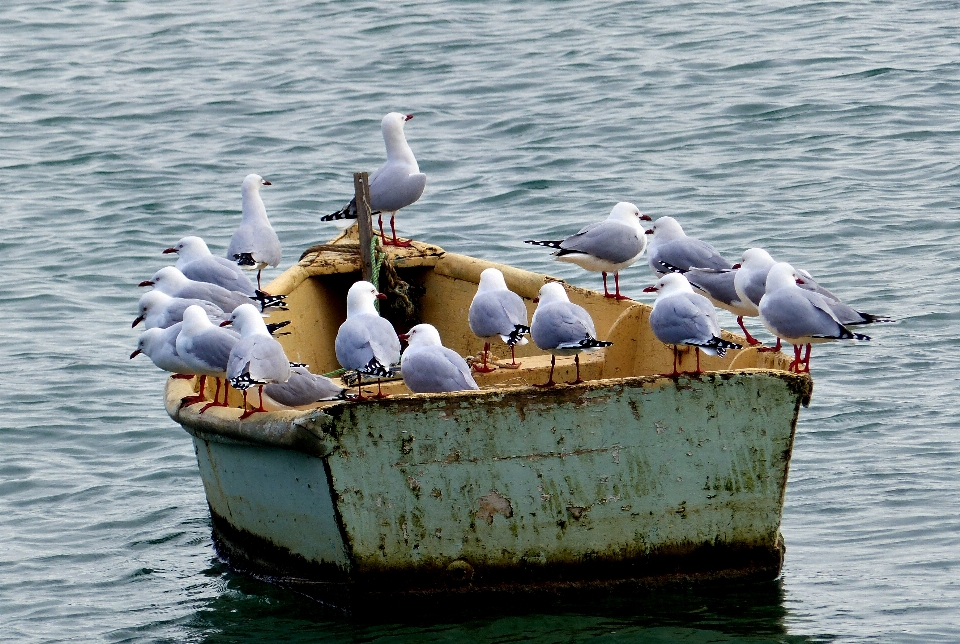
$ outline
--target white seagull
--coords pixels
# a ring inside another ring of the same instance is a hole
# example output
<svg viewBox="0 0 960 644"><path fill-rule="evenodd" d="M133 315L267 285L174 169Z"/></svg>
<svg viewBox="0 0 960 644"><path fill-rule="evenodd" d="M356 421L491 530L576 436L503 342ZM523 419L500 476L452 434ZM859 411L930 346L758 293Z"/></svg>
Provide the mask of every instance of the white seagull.
<svg viewBox="0 0 960 644"><path fill-rule="evenodd" d="M470 368L461 356L449 348L442 346L440 335L436 328L429 324L417 324L399 338L408 340L408 346L401 356L401 372L405 384L413 393L437 393L479 389L470 372Z"/></svg>
<svg viewBox="0 0 960 644"><path fill-rule="evenodd" d="M389 212L392 239L387 241L383 229L382 213L378 220L382 245L409 246L410 241L402 241L397 238L395 228L395 215L398 210L416 202L423 193L426 182L426 175L420 172L416 159L404 136L404 124L413 118L412 114L404 114L392 112L384 116L381 122L381 129L386 149L387 161L369 177L370 203L371 211ZM342 209L334 213L322 217L320 221L328 221L358 217L355 197Z"/></svg>
<svg viewBox="0 0 960 644"><path fill-rule="evenodd" d="M591 352L603 347L611 346L612 342L597 340L595 325L590 315L584 308L570 302L563 285L558 282L548 282L540 288L538 296L534 301L538 303L531 322L531 336L537 348L551 352L551 368L547 383L538 386L548 387L554 385L553 376L556 356L575 355L576 379L568 384L577 384L583 381L580 376L579 353L583 351Z"/></svg>
<svg viewBox="0 0 960 644"><path fill-rule="evenodd" d="M702 350L709 355L724 356L727 349L741 349L741 345L723 340L713 304L705 297L695 292L683 274L667 273L659 279L656 285L645 288L643 292L657 292L658 294L649 318L651 329L658 340L673 347L673 376L678 374L677 345L694 346L697 360L695 374L701 374L699 351Z"/></svg>
<svg viewBox="0 0 960 644"><path fill-rule="evenodd" d="M244 411L240 417L241 420L255 413L267 411L263 405L263 387L268 384L286 382L290 377L290 364L280 343L271 336L259 311L251 304L245 304L236 308L221 325L232 324L241 337L230 351L226 371L227 378L231 386L243 392ZM246 410L247 389L258 385L260 394L258 408Z"/></svg>
<svg viewBox="0 0 960 644"><path fill-rule="evenodd" d="M619 300L630 299L619 293L619 272L633 264L643 253L647 245L645 228L639 221L651 221L650 217L642 214L633 203L621 202L615 205L606 219L586 226L577 233L562 240L546 241L525 240L525 243L558 249L553 255L557 261L573 263L589 271L602 273L604 285L604 296ZM614 273L615 293L609 293L607 283L607 273Z"/></svg>
<svg viewBox="0 0 960 644"><path fill-rule="evenodd" d="M323 401L339 399L347 399L346 390L329 378L312 373L304 366L290 367L290 377L286 382L268 384L262 388L262 394L279 405L289 407L297 407Z"/></svg>
<svg viewBox="0 0 960 644"><path fill-rule="evenodd" d="M827 299L818 293L801 288L797 282L800 277L791 265L780 262L771 267L766 278L765 292L759 303L759 317L766 328L777 337L794 345L794 360L789 364L789 369L798 373L809 372L811 344L847 339L870 340L869 336L853 333L841 323L833 312ZM801 358L802 345L806 345L805 357Z"/></svg>
<svg viewBox="0 0 960 644"><path fill-rule="evenodd" d="M136 350L131 353L130 360L141 354L147 355L158 368L173 373L175 378L192 378L195 374L182 360L176 350L176 339L183 323L178 323L166 328L155 327L146 329L139 338Z"/></svg>
<svg viewBox="0 0 960 644"><path fill-rule="evenodd" d="M184 312L189 306L195 305L200 307L214 323L218 324L227 316L222 309L209 301L190 298L175 298L157 290L152 290L141 296L138 305L138 315L132 324L132 328L144 321L145 329L158 328L167 328L182 321Z"/></svg>
<svg viewBox="0 0 960 644"><path fill-rule="evenodd" d="M269 266L277 267L281 260L281 247L277 235L268 220L265 207L260 194L261 185L273 185L256 174L249 174L243 180L241 188L242 212L242 221L230 240L226 255L227 259L235 262L242 268L248 270L257 270L257 289L261 288L261 270Z"/></svg>
<svg viewBox="0 0 960 644"><path fill-rule="evenodd" d="M181 402L181 407L205 401L204 391L206 376L215 377L217 387L213 401L203 407L199 412L202 413L212 406L226 406L228 391L224 382L224 402L218 402L221 379L226 377L228 358L233 347L239 340L239 335L233 331L221 328L210 321L205 311L199 306L191 305L183 312L183 323L176 340L177 353L194 374L200 375L199 391L198 395L184 398Z"/></svg>
<svg viewBox="0 0 960 644"><path fill-rule="evenodd" d="M491 341L499 336L511 349L512 361L510 367L515 368L521 365L515 361L515 344L523 345L528 343L524 335L530 332L527 310L522 298L508 289L501 271L490 266L481 272L479 285L468 312L468 320L471 331L477 336L485 341L483 352L483 363L481 367L473 366L476 371L486 373L493 371L496 367L488 367L487 362Z"/></svg>
<svg viewBox="0 0 960 644"><path fill-rule="evenodd" d="M358 384L359 394L356 400L366 400L362 393L360 375L369 375L378 377L378 399L385 396L380 388L380 378L391 375L393 366L400 362L400 341L391 323L380 316L374 305L376 299L386 299L370 282L360 281L351 286L347 295L347 320L339 327L335 342L335 351L339 364L346 369L358 371Z"/></svg>

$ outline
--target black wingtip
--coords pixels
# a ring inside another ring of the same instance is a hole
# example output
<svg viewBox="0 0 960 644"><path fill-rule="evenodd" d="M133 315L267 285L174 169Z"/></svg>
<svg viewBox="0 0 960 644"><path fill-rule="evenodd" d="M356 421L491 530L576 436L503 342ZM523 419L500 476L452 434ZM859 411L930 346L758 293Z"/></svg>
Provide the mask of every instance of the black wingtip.
<svg viewBox="0 0 960 644"><path fill-rule="evenodd" d="M252 253L238 253L233 256L235 262L240 266L256 266L257 263L252 256Z"/></svg>
<svg viewBox="0 0 960 644"><path fill-rule="evenodd" d="M289 309L285 306L286 295L272 295L259 290L255 290L255 295L252 299L256 300L259 304L262 312L269 308L273 308L281 311L285 311Z"/></svg>
<svg viewBox="0 0 960 644"><path fill-rule="evenodd" d="M515 325L514 329L508 336L506 344L511 347L514 346L522 339L524 335L530 333L530 327L523 325Z"/></svg>
<svg viewBox="0 0 960 644"><path fill-rule="evenodd" d="M524 243L540 246L544 246L557 249L561 248L560 244L561 244L563 240L542 241L534 240L524 240Z"/></svg>
<svg viewBox="0 0 960 644"><path fill-rule="evenodd" d="M686 272L686 271L680 268L662 260L657 260L656 263L662 270L662 272L669 273L677 273L682 274Z"/></svg>

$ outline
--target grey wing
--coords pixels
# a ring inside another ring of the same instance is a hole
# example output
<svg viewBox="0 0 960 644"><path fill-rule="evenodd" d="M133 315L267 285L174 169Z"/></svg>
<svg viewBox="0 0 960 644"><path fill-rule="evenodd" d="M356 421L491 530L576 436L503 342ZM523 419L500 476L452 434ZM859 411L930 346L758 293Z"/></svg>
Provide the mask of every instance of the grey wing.
<svg viewBox="0 0 960 644"><path fill-rule="evenodd" d="M368 364L374 357L374 353L370 343L370 336L364 324L359 321L361 317L347 318L338 331L335 342L335 351L339 364L346 369L359 369Z"/></svg>
<svg viewBox="0 0 960 644"><path fill-rule="evenodd" d="M213 303L203 299L183 298L173 298L167 308L167 315L173 323L182 321L183 314L186 308L192 305L197 305L204 309L211 321L215 323L221 322L225 317L225 313L220 307Z"/></svg>
<svg viewBox="0 0 960 644"><path fill-rule="evenodd" d="M251 378L257 382L284 382L289 379L290 373L289 362L282 347L278 341L266 335L253 336L253 341L250 352L252 360L249 369Z"/></svg>
<svg viewBox="0 0 960 644"><path fill-rule="evenodd" d="M426 180L426 175L418 172L413 172L414 168L406 163L396 163L387 161L374 175L370 181L370 204L372 209L389 212L394 212L417 201L424 191Z"/></svg>
<svg viewBox="0 0 960 644"><path fill-rule="evenodd" d="M236 261L236 255L249 253L256 262L275 267L281 262L282 252L279 240L275 232L269 223L249 222L243 222L237 229L231 239L226 255L227 260Z"/></svg>
<svg viewBox="0 0 960 644"><path fill-rule="evenodd" d="M740 300L734 284L737 270L691 269L685 275L692 286L706 294L715 301L730 305L737 304Z"/></svg>
<svg viewBox="0 0 960 644"><path fill-rule="evenodd" d="M581 307L568 302L557 302L540 308L535 315L531 329L531 334L536 345L540 348L545 350L568 347L575 345L587 337L595 337L595 331L592 320Z"/></svg>
<svg viewBox="0 0 960 644"><path fill-rule="evenodd" d="M555 254L559 256L573 252L585 253L613 263L622 263L634 258L642 253L646 244L645 235L638 235L636 230L620 223L605 221L587 227L575 235L567 238L560 244L561 250Z"/></svg>
<svg viewBox="0 0 960 644"><path fill-rule="evenodd" d="M201 332L194 339L192 352L194 357L215 370L226 371L231 355L231 351L238 342L236 337L232 334L223 332L218 327Z"/></svg>
<svg viewBox="0 0 960 644"><path fill-rule="evenodd" d="M814 292L829 300L832 300L839 303L843 301L827 289L818 284L809 272L802 269L798 269L798 273L802 278L803 284L798 285L803 289Z"/></svg>
<svg viewBox="0 0 960 644"><path fill-rule="evenodd" d="M799 338L808 336L825 337L839 337L843 332L843 328L830 311L827 301L817 294L799 289L780 289L763 297L760 308L761 318L771 326L779 337L788 338Z"/></svg>
<svg viewBox="0 0 960 644"><path fill-rule="evenodd" d="M650 324L655 336L662 342L666 344L685 344L689 342L702 343L709 342L714 336L709 320L700 304L692 298L679 296L673 296L657 302L653 311L650 316ZM701 296L697 296L704 300L709 306L710 302Z"/></svg>
<svg viewBox="0 0 960 644"><path fill-rule="evenodd" d="M212 256L207 256L202 259L196 260L185 265L180 269L183 274L190 279L197 281L211 283L232 291L236 291L248 296L254 295L254 287L248 278L238 268L235 264L230 263L223 258L216 258Z"/></svg>
<svg viewBox="0 0 960 644"><path fill-rule="evenodd" d="M495 335L508 335L514 331L517 325L527 326L527 311L522 299L514 293L509 291L489 291L477 295L472 302L468 314L468 321L472 332L479 337L483 338Z"/></svg>
<svg viewBox="0 0 960 644"><path fill-rule="evenodd" d="M293 407L305 405L324 400L331 400L341 396L344 389L328 378L310 373L306 368L302 367L291 368L290 378L286 382L269 384L264 388L264 392L271 398L282 405Z"/></svg>
<svg viewBox="0 0 960 644"><path fill-rule="evenodd" d="M668 263L684 271L692 268L729 269L733 266L723 258L710 244L694 238L685 237L658 245L657 259Z"/></svg>
<svg viewBox="0 0 960 644"><path fill-rule="evenodd" d="M416 393L436 393L478 389L463 358L448 348L432 346L422 348L404 357L401 372L408 388Z"/></svg>
<svg viewBox="0 0 960 644"><path fill-rule="evenodd" d="M400 341L396 332L390 322L380 316L368 316L371 318L369 322L370 343L373 353L384 366L390 366L400 362Z"/></svg>
<svg viewBox="0 0 960 644"><path fill-rule="evenodd" d="M687 296L698 308L702 312L706 319L707 325L713 337L720 337L721 331L716 316L716 310L712 302L704 296L695 293Z"/></svg>
<svg viewBox="0 0 960 644"><path fill-rule="evenodd" d="M763 271L756 271L750 272L743 286L744 293L754 306L759 306L759 302L765 293L765 289L766 279L770 269Z"/></svg>

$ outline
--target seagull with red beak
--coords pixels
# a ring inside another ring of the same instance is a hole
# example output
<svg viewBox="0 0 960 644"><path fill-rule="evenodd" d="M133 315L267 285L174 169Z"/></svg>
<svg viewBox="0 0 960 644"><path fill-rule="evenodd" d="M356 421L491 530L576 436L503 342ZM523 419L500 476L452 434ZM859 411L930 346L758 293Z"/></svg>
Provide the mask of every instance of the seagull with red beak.
<svg viewBox="0 0 960 644"><path fill-rule="evenodd" d="M365 400L361 386L362 375L375 376L378 380L378 389L377 398L384 397L380 385L380 379L392 375L394 366L400 362L400 340L391 323L380 316L375 306L377 299L387 299L371 282L359 281L351 286L347 295L347 318L339 328L335 342L335 349L337 360L344 369L357 371L359 395L356 400Z"/></svg>

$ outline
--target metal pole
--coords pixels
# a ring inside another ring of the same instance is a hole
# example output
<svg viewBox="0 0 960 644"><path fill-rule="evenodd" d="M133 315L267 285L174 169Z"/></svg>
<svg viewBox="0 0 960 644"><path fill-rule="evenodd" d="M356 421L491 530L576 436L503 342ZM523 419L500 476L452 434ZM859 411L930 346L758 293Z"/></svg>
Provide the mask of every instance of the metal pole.
<svg viewBox="0 0 960 644"><path fill-rule="evenodd" d="M373 274L372 242L373 236L371 214L369 203L369 178L367 172L356 172L354 176L355 195L357 212L362 279L370 282Z"/></svg>

